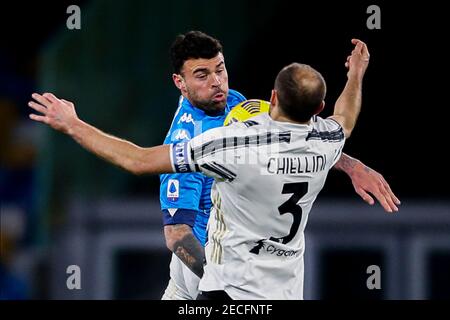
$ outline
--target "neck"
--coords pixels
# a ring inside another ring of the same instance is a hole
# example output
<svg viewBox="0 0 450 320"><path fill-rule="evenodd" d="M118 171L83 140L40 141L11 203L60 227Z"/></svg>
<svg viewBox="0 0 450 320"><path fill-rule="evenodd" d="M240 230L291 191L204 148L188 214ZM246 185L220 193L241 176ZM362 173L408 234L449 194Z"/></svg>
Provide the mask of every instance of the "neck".
<svg viewBox="0 0 450 320"><path fill-rule="evenodd" d="M280 108L277 106L273 108L272 107L269 114L271 118L275 121L282 122L286 122L296 124L310 124L310 120L309 120L305 122L299 122L292 120L281 112Z"/></svg>

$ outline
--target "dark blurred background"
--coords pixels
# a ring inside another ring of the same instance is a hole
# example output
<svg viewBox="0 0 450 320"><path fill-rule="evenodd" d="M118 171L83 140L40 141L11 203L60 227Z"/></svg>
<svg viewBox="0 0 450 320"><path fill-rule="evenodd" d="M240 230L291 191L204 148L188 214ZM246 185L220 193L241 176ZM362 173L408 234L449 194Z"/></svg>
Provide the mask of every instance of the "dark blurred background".
<svg viewBox="0 0 450 320"><path fill-rule="evenodd" d="M33 2L21 1L0 5L0 152L1 230L0 299L158 299L167 282L170 253L165 247L158 204L159 177L135 177L94 157L66 137L29 120L27 102L32 92L52 92L74 102L81 118L105 131L144 146L159 144L163 141L177 106L178 91L172 83L168 50L175 35L194 29L203 31L221 40L224 46L231 87L251 98L269 99L275 76L283 66L294 61L310 64L322 73L328 85L325 116L329 114L346 81L345 59L352 49L350 38L359 38L367 42L372 58L364 83L363 107L356 129L343 150L383 174L403 203L399 213L387 216L378 205L371 207L361 201L344 173L332 172L311 213L307 234L305 298L431 299L450 298L450 209L446 150L449 144L446 129L449 108L447 87L448 55L446 17L442 2L415 4L410 2L326 1L153 1L62 0ZM83 277L82 290L67 290L68 265L80 265ZM366 267L377 264L382 270L382 290L368 290ZM81 30L68 30L66 7L74 4L81 8ZM381 30L369 30L366 25L368 6L374 4L381 8Z"/></svg>

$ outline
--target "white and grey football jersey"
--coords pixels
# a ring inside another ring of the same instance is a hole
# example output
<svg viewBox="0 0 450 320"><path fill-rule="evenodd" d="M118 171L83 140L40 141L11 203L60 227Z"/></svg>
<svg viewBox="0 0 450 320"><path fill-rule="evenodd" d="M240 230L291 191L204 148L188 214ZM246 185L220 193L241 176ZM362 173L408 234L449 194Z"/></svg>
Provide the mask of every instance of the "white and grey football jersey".
<svg viewBox="0 0 450 320"><path fill-rule="evenodd" d="M307 125L273 121L268 114L264 114L245 122L210 130L187 142L173 145L171 149L171 158L174 170L178 172L200 171L215 178L211 194L213 206L208 224L208 240L206 246L206 261L205 272L198 288L202 291L225 290L232 299L303 299L303 273L304 231L310 210L325 181L329 170L340 157L345 140L342 127L334 120L315 117Z"/></svg>

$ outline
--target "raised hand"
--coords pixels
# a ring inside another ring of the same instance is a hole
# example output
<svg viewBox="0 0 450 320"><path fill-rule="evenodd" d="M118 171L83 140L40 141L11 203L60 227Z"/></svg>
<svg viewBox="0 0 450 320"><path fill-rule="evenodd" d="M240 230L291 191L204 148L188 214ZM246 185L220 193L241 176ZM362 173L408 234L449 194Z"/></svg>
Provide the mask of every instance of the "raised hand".
<svg viewBox="0 0 450 320"><path fill-rule="evenodd" d="M35 93L31 97L36 101L29 101L28 106L43 115L30 114L30 119L47 124L54 129L70 135L71 129L74 125L79 120L75 110L74 104L71 102L63 99L59 99L50 93L45 93L42 95Z"/></svg>
<svg viewBox="0 0 450 320"><path fill-rule="evenodd" d="M345 65L349 70L348 75L349 76L355 75L353 76L363 77L366 70L368 66L370 58L370 55L366 44L360 40L356 39L352 39L351 42L356 46L351 53L347 58Z"/></svg>

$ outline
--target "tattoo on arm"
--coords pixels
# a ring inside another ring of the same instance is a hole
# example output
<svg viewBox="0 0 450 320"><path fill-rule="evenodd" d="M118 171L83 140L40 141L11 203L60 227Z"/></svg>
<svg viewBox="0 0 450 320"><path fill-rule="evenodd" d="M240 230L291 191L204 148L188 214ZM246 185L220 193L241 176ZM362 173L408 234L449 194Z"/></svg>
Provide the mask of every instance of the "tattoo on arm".
<svg viewBox="0 0 450 320"><path fill-rule="evenodd" d="M344 171L344 172L348 173L352 170L353 170L355 166L358 162L359 161L351 157L344 153L342 153L341 157L335 165L334 168L338 170Z"/></svg>
<svg viewBox="0 0 450 320"><path fill-rule="evenodd" d="M181 259L186 266L200 278L203 276L204 271L203 266L205 258L204 248L192 233L188 233L179 240L175 242L173 247L173 251L177 257Z"/></svg>

